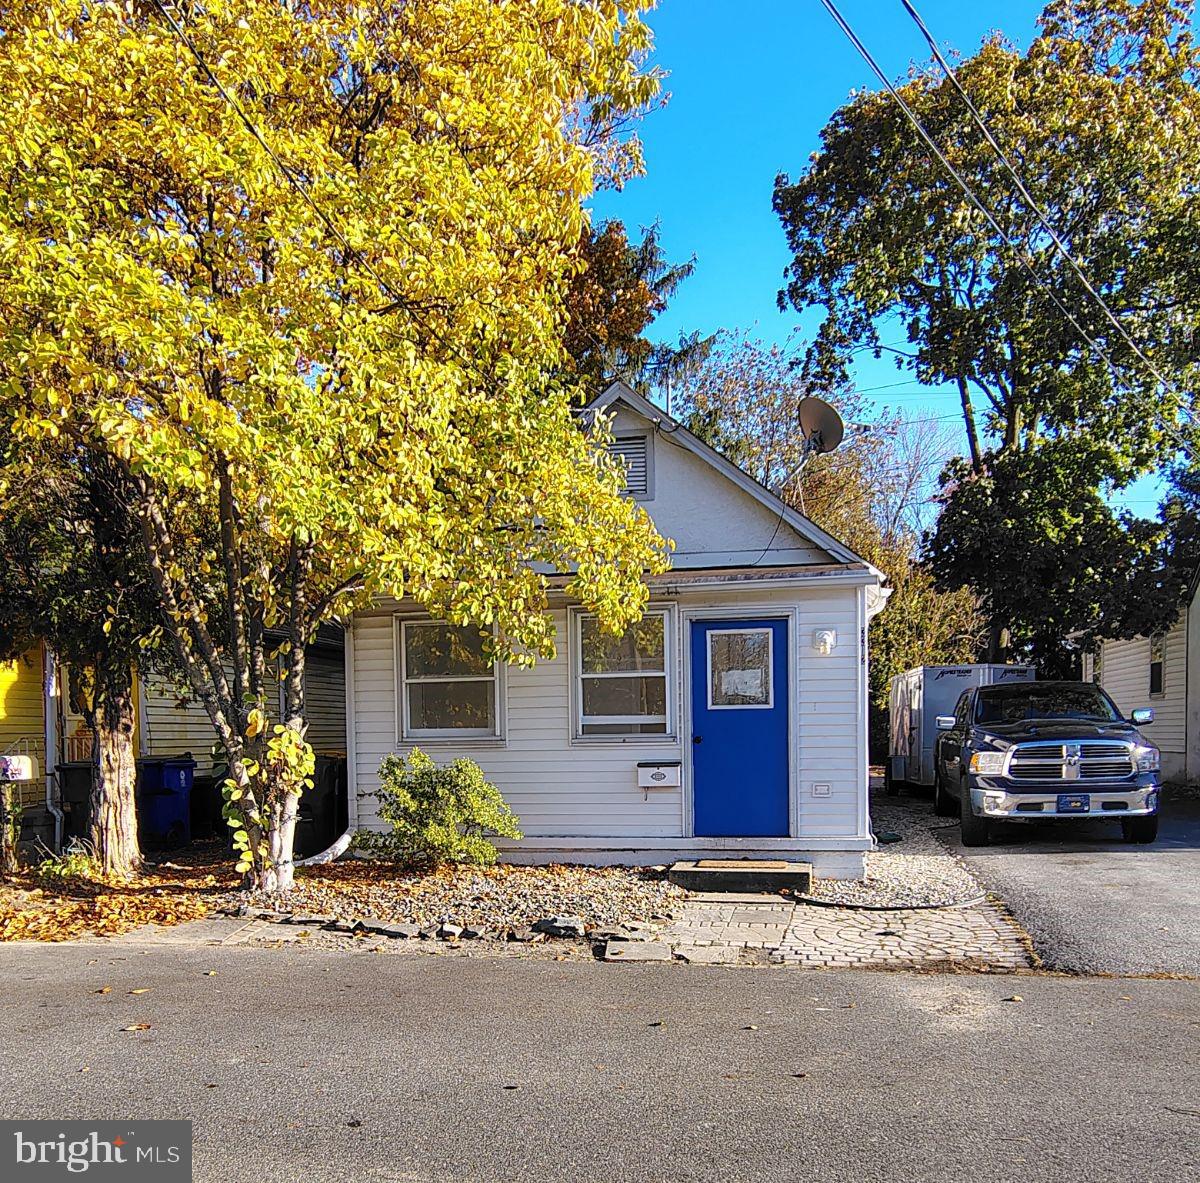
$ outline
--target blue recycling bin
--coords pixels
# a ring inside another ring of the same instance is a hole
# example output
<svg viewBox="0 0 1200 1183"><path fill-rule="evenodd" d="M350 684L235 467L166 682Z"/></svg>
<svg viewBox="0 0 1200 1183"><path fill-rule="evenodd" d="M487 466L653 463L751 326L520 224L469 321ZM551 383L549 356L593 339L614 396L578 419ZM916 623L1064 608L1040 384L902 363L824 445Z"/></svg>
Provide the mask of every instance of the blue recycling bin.
<svg viewBox="0 0 1200 1183"><path fill-rule="evenodd" d="M139 808L140 831L142 840L146 845L171 848L188 844L191 840L191 795L196 764L190 759L171 760L144 760L140 763Z"/></svg>

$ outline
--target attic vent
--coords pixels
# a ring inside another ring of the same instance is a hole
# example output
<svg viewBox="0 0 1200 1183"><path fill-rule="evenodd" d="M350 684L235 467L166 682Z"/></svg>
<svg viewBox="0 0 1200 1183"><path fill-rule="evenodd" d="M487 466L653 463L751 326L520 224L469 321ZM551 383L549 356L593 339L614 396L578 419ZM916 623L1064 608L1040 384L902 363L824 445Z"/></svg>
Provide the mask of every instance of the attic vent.
<svg viewBox="0 0 1200 1183"><path fill-rule="evenodd" d="M623 462L626 473L624 492L628 495L638 497L649 496L648 445L648 439L644 434L634 436L618 436L608 447L609 454Z"/></svg>

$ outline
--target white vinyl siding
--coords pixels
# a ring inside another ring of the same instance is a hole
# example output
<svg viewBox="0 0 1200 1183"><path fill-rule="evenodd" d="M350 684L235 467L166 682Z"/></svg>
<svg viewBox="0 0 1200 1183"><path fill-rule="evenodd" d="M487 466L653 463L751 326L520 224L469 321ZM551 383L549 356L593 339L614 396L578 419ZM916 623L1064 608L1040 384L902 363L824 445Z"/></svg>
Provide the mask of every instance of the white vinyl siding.
<svg viewBox="0 0 1200 1183"><path fill-rule="evenodd" d="M774 510L750 497L715 470L708 462L672 441L668 432L651 440L648 454L650 489L645 505L660 533L676 542L671 565L677 569L717 568L750 565L762 567L797 564L824 564L833 561L827 551L799 533ZM646 421L623 406L615 414L612 431L617 438L646 430Z"/></svg>
<svg viewBox="0 0 1200 1183"><path fill-rule="evenodd" d="M307 740L316 752L329 755L345 755L347 744L346 729L345 662L342 650L324 647L310 649L305 662L305 710L308 723Z"/></svg>
<svg viewBox="0 0 1200 1183"><path fill-rule="evenodd" d="M148 674L140 682L141 754L150 757L179 757L188 752L203 768L209 766L211 750L218 741L213 725L203 704L170 679L157 674Z"/></svg>
<svg viewBox="0 0 1200 1183"><path fill-rule="evenodd" d="M174 757L189 752L202 768L207 768L217 738L206 708L187 690L161 675L149 674L140 681L141 755L151 757ZM346 709L344 659L341 650L325 645L310 647L305 660L305 711L308 722L307 740L318 754L340 755L346 752ZM268 716L273 723L282 717L282 684L277 693L268 696ZM226 673L232 679L232 666Z"/></svg>
<svg viewBox="0 0 1200 1183"><path fill-rule="evenodd" d="M689 774L680 789L646 793L637 787L638 762L688 760L691 734L656 741L640 736L630 742L573 743L571 647L567 643L567 609L552 612L558 635L558 655L529 669L511 667L505 671L507 731L504 746L482 740L441 743L433 753L440 763L461 754L475 758L517 814L526 838L685 838ZM866 775L857 754L865 739L865 705L859 695L858 588L846 587L809 591L693 592L674 601L678 627L673 630L673 692L684 710L683 651L689 640L688 612L720 610L720 619L757 618L773 609L796 613L789 620L789 662L794 662L793 699L794 820L797 838L841 838L864 835L862 805ZM357 795L362 825L378 829L373 800L381 760L394 751L406 752L421 740L396 744L397 651L391 609L356 617L353 680ZM832 655L823 658L812 651L810 641L815 628L835 628L840 642ZM830 786L829 796L813 796L813 783Z"/></svg>
<svg viewBox="0 0 1200 1183"><path fill-rule="evenodd" d="M1150 697L1151 640L1147 637L1103 642L1101 662L1101 684L1126 718L1138 707L1152 707L1155 712L1155 722L1146 728L1146 735L1163 753L1164 772L1168 777L1183 776L1186 748L1186 622L1182 619L1162 637L1162 694Z"/></svg>

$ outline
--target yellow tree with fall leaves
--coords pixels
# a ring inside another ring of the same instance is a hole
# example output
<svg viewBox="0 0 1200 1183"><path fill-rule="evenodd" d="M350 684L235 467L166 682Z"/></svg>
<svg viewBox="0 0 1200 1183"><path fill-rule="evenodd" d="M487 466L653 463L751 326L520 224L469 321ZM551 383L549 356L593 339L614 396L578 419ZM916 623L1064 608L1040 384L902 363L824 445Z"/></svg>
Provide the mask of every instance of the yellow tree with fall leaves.
<svg viewBox="0 0 1200 1183"><path fill-rule="evenodd" d="M15 441L0 477L0 497L32 488L21 445L64 436L117 462L162 606L162 627L229 760L228 806L244 871L264 890L290 888L296 803L312 769L303 698L304 646L321 622L380 595L409 596L447 619L492 630L500 655L525 662L553 649L544 571L570 571L570 590L618 629L639 616L645 600L643 572L665 567L665 548L642 511L619 495L619 474L571 420L571 393L559 385L564 296L588 196L600 173L637 169L637 143L616 133L656 95L658 78L641 67L651 39L640 15L650 0L398 0L365 6L352 0L211 0L202 6L143 0L115 3L0 2L0 171L0 426ZM266 630L283 631L284 722L265 727L266 704L277 694Z"/></svg>

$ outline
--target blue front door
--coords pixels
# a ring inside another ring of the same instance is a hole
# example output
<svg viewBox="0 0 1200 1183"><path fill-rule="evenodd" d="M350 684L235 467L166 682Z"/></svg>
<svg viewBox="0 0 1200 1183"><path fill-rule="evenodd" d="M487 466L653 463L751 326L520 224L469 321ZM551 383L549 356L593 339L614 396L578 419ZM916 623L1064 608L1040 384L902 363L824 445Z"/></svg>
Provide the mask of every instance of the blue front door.
<svg viewBox="0 0 1200 1183"><path fill-rule="evenodd" d="M788 626L785 620L745 620L697 621L691 625L692 737L694 829L696 836L788 837L789 831L788 686Z"/></svg>

